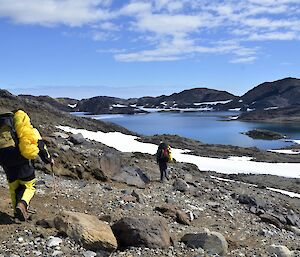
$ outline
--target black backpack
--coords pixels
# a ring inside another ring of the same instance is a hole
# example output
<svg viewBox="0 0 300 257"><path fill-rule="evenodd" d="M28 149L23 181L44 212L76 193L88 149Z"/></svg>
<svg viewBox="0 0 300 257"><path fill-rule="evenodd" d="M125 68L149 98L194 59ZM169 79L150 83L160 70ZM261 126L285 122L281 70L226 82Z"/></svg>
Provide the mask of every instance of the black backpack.
<svg viewBox="0 0 300 257"><path fill-rule="evenodd" d="M164 143L160 146L159 160L166 162L169 162L170 158L170 154L168 145Z"/></svg>
<svg viewBox="0 0 300 257"><path fill-rule="evenodd" d="M17 144L18 146L17 139L17 135L14 126L13 117L14 117L13 113L7 113L3 114L0 114L0 149L2 149L10 147L15 147Z"/></svg>

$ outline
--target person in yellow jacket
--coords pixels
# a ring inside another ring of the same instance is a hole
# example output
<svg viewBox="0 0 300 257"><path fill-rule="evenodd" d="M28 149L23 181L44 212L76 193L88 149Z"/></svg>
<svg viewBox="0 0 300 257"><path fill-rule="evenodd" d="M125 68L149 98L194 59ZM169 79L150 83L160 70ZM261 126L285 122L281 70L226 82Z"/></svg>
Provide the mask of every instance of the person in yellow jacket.
<svg viewBox="0 0 300 257"><path fill-rule="evenodd" d="M28 210L29 204L36 190L35 185L36 180L35 177L34 160L38 154L45 163L53 165L53 161L39 133L31 124L28 116L23 110L18 110L13 113L0 114L0 164L3 168L6 174L15 217L21 221L26 221L28 218Z"/></svg>
<svg viewBox="0 0 300 257"><path fill-rule="evenodd" d="M165 179L169 180L169 178L167 172L167 163L172 161L173 160L172 156L171 147L167 144L161 141L156 154L156 159L159 166L160 172L160 182L164 182Z"/></svg>

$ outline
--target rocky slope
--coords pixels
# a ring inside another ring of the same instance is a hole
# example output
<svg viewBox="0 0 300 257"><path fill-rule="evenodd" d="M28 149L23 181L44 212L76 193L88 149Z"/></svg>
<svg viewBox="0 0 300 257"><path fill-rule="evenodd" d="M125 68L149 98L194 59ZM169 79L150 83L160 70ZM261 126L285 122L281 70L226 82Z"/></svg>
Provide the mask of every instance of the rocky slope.
<svg viewBox="0 0 300 257"><path fill-rule="evenodd" d="M73 111L76 105L77 107L78 100L74 99L66 98L52 98L48 96L41 96L23 95L19 95L18 97L20 98L29 100L31 102L37 102L40 104L50 106L62 111L69 112Z"/></svg>
<svg viewBox="0 0 300 257"><path fill-rule="evenodd" d="M281 122L294 123L299 123L300 121L300 106L299 104L297 105L288 107L272 109L263 110L259 110L248 112L243 113L239 116L238 120L253 121L259 121L274 122L283 123Z"/></svg>
<svg viewBox="0 0 300 257"><path fill-rule="evenodd" d="M54 181L49 167L43 165L41 160L36 160L38 179L36 196L33 200L31 209L32 219L25 223L16 223L12 216L9 196L4 174L0 174L0 193L2 197L0 204L0 256L86 256L184 256L188 257L205 256L276 256L271 254L281 251L288 255L277 256L299 256L300 224L300 200L269 190L265 187L274 187L300 193L299 179L287 179L271 176L221 176L215 173L200 171L194 165L175 162L169 165L170 179L163 184L158 182L159 172L154 156L140 153L123 153L97 142L86 140L80 135L70 135L59 130L56 126L62 125L91 130L116 131L131 134L126 129L99 121L71 116L50 106L11 95L6 91L0 91L0 111L22 108L29 113L35 126L41 131L55 161L55 174L60 175ZM214 145L206 145L199 142L175 136L164 135L151 137L141 138L144 142L158 142L162 139L167 140L174 147L190 149L197 155L224 157L247 154L261 160L297 161L296 156L290 157L274 153L269 153L256 149ZM65 224L75 224L71 228ZM247 183L258 184L258 187ZM72 213L60 212L64 210ZM242 181L246 183L232 181Z"/></svg>
<svg viewBox="0 0 300 257"><path fill-rule="evenodd" d="M272 82L266 82L259 85L255 87L240 97L235 99L231 102L219 108L226 109L230 109L241 108L242 111L249 109L261 110L273 108L281 108L299 105L300 89L300 79L292 78L287 78L279 80Z"/></svg>
<svg viewBox="0 0 300 257"><path fill-rule="evenodd" d="M0 256L50 256L146 256L184 256L188 257L225 256L295 256L300 256L299 242L300 238L300 201L266 189L232 181L224 181L216 178L216 174L202 173L193 165L174 163L170 165L170 180L162 184L158 182L159 176L157 167L153 159L145 160L139 155L132 155L132 163L138 164L144 161L143 167L152 176L143 188L116 182L99 182L91 180L84 181L53 177L38 171L37 193L32 202L31 209L31 220L25 223L17 223L13 220L9 197L4 176L0 174L0 192L2 196L0 217L1 241ZM70 234L62 224L67 215L64 211L69 211L78 218L72 221L73 226L80 226L81 230L74 231ZM98 246L88 244L83 235L82 229L88 230L89 226L106 232L100 237L90 232L89 241L96 241ZM134 224L139 224L133 231L130 227ZM139 242L140 235L144 240ZM112 239L114 235L118 243ZM127 247L121 245L126 242ZM158 219L161 225L157 225Z"/></svg>

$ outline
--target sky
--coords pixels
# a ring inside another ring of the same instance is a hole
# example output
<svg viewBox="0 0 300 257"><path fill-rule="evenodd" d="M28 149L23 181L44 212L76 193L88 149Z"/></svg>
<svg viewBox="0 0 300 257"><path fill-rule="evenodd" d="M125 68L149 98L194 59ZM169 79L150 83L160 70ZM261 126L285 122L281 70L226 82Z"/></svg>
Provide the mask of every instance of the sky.
<svg viewBox="0 0 300 257"><path fill-rule="evenodd" d="M80 99L100 95L106 95L126 98L133 97L162 95L197 87L204 87L227 91L240 96L260 83L291 77L300 78L300 0L150 0L0 0L0 88L6 89L15 94L49 95L55 97L70 97Z"/></svg>

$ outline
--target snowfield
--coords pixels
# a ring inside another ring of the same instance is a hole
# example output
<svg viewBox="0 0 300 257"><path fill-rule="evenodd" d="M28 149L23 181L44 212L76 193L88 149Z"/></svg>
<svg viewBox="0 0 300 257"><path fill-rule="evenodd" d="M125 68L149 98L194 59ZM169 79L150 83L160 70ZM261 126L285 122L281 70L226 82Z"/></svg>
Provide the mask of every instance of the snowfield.
<svg viewBox="0 0 300 257"><path fill-rule="evenodd" d="M249 174L249 173L256 174L268 174L292 178L300 178L300 163L271 163L251 161L249 157L231 157L227 159L222 159L197 156L189 154L189 150L177 149L172 148L172 153L176 161L191 163L197 165L200 170L205 171L213 171L226 174L236 174L240 173ZM81 129L77 129L65 126L57 126L61 130L75 134L80 133L87 139L97 141L123 152L137 152L146 153L154 155L156 152L158 146L154 144L138 142L136 136L126 135L119 132L113 132L105 133L100 131L96 132Z"/></svg>

